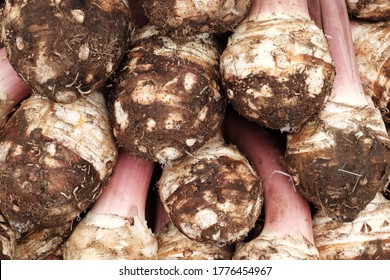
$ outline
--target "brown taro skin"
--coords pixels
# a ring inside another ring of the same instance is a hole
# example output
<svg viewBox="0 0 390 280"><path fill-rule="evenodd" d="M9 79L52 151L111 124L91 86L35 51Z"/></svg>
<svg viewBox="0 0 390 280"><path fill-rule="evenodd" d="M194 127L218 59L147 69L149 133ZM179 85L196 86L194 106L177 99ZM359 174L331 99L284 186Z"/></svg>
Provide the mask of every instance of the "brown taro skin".
<svg viewBox="0 0 390 280"><path fill-rule="evenodd" d="M62 246L70 235L72 230L72 223L69 222L62 225L54 227L44 229L30 234L23 238L18 240L15 247L15 251L13 259L18 260L41 260L54 257L57 253L58 250L61 250Z"/></svg>
<svg viewBox="0 0 390 280"><path fill-rule="evenodd" d="M376 21L381 21L390 19L390 2L387 0L346 0L348 11L351 16L361 19L365 20Z"/></svg>
<svg viewBox="0 0 390 280"><path fill-rule="evenodd" d="M374 198L377 192L387 186L390 173L390 142L383 123L380 111L373 107L357 106L337 102L329 101L316 120L310 121L298 132L288 135L285 158L285 163L290 174L292 175L297 188L303 195L327 216L337 221L351 222Z"/></svg>
<svg viewBox="0 0 390 280"><path fill-rule="evenodd" d="M353 222L347 222L335 221L324 215L323 211L317 211L313 217L313 230L315 242L320 255L320 259L331 260L390 260L390 201L385 198L381 192L378 192L374 199L359 214Z"/></svg>
<svg viewBox="0 0 390 280"><path fill-rule="evenodd" d="M14 258L15 247L16 245L16 236L15 232L11 229L3 215L0 212L0 260L9 260Z"/></svg>
<svg viewBox="0 0 390 280"><path fill-rule="evenodd" d="M53 102L44 97L33 95L25 101L13 115L0 133L0 206L3 214L7 219L12 229L21 237L38 230L58 226L71 221L88 208L97 199L109 177L117 157L117 151L102 94L95 92L86 97L65 105Z"/></svg>
<svg viewBox="0 0 390 280"><path fill-rule="evenodd" d="M109 108L113 121L114 133L119 145L129 152L141 158L165 164L183 157L187 154L195 151L216 134L223 117L226 101L220 91L218 63L220 48L214 37L206 33L189 37L183 37L172 35L162 35L159 29L151 25L147 25L134 35L133 48L127 53L120 71L115 76L114 87L109 102Z"/></svg>
<svg viewBox="0 0 390 280"><path fill-rule="evenodd" d="M2 41L7 50L9 60L11 64L27 84L32 88L34 93L44 95L54 101L62 103L71 103L81 96L86 95L103 85L111 74L115 71L125 51L128 47L131 31L133 27L127 1L117 0L65 0L15 0L7 1L3 12L2 31Z"/></svg>
<svg viewBox="0 0 390 280"><path fill-rule="evenodd" d="M234 145L226 145L218 134L196 152L195 156L188 156L165 167L158 182L158 191L163 205L171 220L178 230L191 239L200 242L207 242L221 244L230 244L245 237L254 226L257 219L260 214L263 203L263 187L260 179L256 172L241 152Z"/></svg>
<svg viewBox="0 0 390 280"><path fill-rule="evenodd" d="M205 32L212 33L222 33L235 30L234 28L248 13L253 0L234 0L230 1L212 0L205 0L201 1L195 0L144 0L144 9L147 17L151 23L162 28L167 31L178 30L185 33L201 33Z"/></svg>

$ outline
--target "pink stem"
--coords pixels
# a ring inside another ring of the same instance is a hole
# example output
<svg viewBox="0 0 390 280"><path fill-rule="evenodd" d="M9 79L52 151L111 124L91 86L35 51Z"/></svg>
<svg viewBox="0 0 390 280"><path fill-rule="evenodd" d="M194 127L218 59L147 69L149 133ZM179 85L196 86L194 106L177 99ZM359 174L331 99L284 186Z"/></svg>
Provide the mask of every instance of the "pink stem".
<svg viewBox="0 0 390 280"><path fill-rule="evenodd" d="M320 0L307 0L309 12L311 18L320 29L323 29L322 21L321 6Z"/></svg>
<svg viewBox="0 0 390 280"><path fill-rule="evenodd" d="M254 0L250 12L249 17L254 19L263 17L271 15L296 15L303 16L309 18L309 14L307 2L306 0Z"/></svg>
<svg viewBox="0 0 390 280"><path fill-rule="evenodd" d="M363 106L369 104L365 96L361 82L356 61L350 26L346 3L344 0L321 0L321 6L324 30L328 38L329 48L333 58L336 70L336 74L334 82L333 89L330 99L337 102L347 103L352 105Z"/></svg>
<svg viewBox="0 0 390 280"><path fill-rule="evenodd" d="M0 51L0 115L0 119L4 119L12 110L14 106L20 102L31 93L30 88L22 81L13 68L10 64L7 58L7 54L5 48L1 48Z"/></svg>
<svg viewBox="0 0 390 280"><path fill-rule="evenodd" d="M106 214L115 214L123 217L138 216L141 220L145 220L145 207L149 188L155 163L137 158L121 150L111 178L100 197L95 203L91 211L95 213Z"/></svg>
<svg viewBox="0 0 390 280"><path fill-rule="evenodd" d="M314 243L313 238L310 208L308 202L295 189L291 180L281 162L283 151L280 141L273 135L273 131L268 130L237 116L231 115L227 115L225 121L225 132L227 136L247 157L252 163L258 174L262 179L265 194L265 222L262 234L283 235L292 235L297 233L301 233L310 241Z"/></svg>

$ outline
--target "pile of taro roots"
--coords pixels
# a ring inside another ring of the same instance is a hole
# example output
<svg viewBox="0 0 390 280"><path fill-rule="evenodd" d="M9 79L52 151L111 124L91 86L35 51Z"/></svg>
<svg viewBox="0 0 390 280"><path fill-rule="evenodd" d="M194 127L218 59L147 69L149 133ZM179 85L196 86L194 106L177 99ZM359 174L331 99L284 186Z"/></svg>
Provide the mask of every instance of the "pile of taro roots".
<svg viewBox="0 0 390 280"><path fill-rule="evenodd" d="M386 0L243 0L239 1L151 0L6 0L1 3L0 102L0 259L180 259L184 260L247 259L390 259L390 2Z"/></svg>

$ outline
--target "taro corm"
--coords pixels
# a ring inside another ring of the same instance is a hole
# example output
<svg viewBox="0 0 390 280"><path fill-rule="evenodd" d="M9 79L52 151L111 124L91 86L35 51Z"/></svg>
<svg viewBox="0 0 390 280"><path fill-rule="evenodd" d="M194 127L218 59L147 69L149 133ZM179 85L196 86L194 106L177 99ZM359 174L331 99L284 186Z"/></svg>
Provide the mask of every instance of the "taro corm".
<svg viewBox="0 0 390 280"><path fill-rule="evenodd" d="M32 89L35 94L45 96L54 101L62 103L71 103L80 97L87 95L104 84L108 78L116 69L128 46L133 25L127 0L38 0L7 0L3 11L2 26L2 40L7 52L10 62L17 72Z"/></svg>
<svg viewBox="0 0 390 280"><path fill-rule="evenodd" d="M390 2L387 0L346 0L348 12L353 17L361 19L368 21L380 21L390 19Z"/></svg>
<svg viewBox="0 0 390 280"><path fill-rule="evenodd" d="M143 4L146 15L151 23L164 29L170 31L174 30L183 33L222 33L234 30L235 27L248 13L253 0L233 0L229 1L213 0L205 0L201 1L195 0L144 0Z"/></svg>
<svg viewBox="0 0 390 280"><path fill-rule="evenodd" d="M14 255L16 243L16 236L15 232L11 229L8 223L2 214L0 212L0 259L3 260L10 260L14 258Z"/></svg>
<svg viewBox="0 0 390 280"><path fill-rule="evenodd" d="M59 226L74 219L97 199L110 175L117 157L117 148L113 135L104 98L100 92L95 91L86 97L79 99L71 104L60 104L38 95L32 95L21 104L0 132L0 207L3 214L7 219L12 229L16 231L18 235L24 235L45 228Z"/></svg>
<svg viewBox="0 0 390 280"><path fill-rule="evenodd" d="M158 259L163 260L227 260L232 258L232 252L233 254L232 246L228 244L222 246L218 244L207 242L199 242L189 238L179 231L175 225L171 221L162 203L159 199L156 208L156 220L155 227L158 244Z"/></svg>
<svg viewBox="0 0 390 280"><path fill-rule="evenodd" d="M134 35L133 46L129 51L123 62L121 69L115 77L113 92L109 102L114 128L114 133L119 145L129 152L144 159L166 164L195 151L216 134L222 119L225 107L224 95L220 93L218 63L220 48L214 36L205 33L191 36L162 35L158 28L147 24Z"/></svg>
<svg viewBox="0 0 390 280"><path fill-rule="evenodd" d="M189 238L201 242L210 242L220 244L230 244L244 238L252 228L260 214L263 202L263 188L259 177L256 172L245 157L235 146L226 144L221 134L217 134L193 154L164 167L158 183L158 192L166 210L173 224L184 234Z"/></svg>
<svg viewBox="0 0 390 280"><path fill-rule="evenodd" d="M332 60L324 33L310 18L306 0L285 0L281 1L267 0L254 0L250 13L246 19L240 23L228 40L228 44L221 57L221 77L224 90L227 97L235 109L246 118L269 128L285 131L296 131L323 108L330 94L335 73Z"/></svg>
<svg viewBox="0 0 390 280"><path fill-rule="evenodd" d="M313 229L315 242L320 255L320 259L333 260L351 260L355 259L376 260L390 260L390 225L389 221L390 213L390 201L384 197L383 193L379 191L374 198L358 215L353 222L334 221L330 218L325 216L323 211L319 211L314 215L313 222Z"/></svg>
<svg viewBox="0 0 390 280"><path fill-rule="evenodd" d="M357 216L375 196L378 191L385 186L390 172L390 142L381 113L374 105L370 97L365 95L359 75L345 1L341 0L334 1L322 0L321 5L322 23L329 42L337 73L335 77L332 93L325 106L316 118L305 124L299 132L291 133L287 136L286 163L289 172L293 177L299 191L309 200L328 216L335 220L350 221L354 220Z"/></svg>
<svg viewBox="0 0 390 280"><path fill-rule="evenodd" d="M381 111L385 122L390 123L390 21L378 22L369 22L350 20L352 34L358 68L365 93L371 97L374 103Z"/></svg>

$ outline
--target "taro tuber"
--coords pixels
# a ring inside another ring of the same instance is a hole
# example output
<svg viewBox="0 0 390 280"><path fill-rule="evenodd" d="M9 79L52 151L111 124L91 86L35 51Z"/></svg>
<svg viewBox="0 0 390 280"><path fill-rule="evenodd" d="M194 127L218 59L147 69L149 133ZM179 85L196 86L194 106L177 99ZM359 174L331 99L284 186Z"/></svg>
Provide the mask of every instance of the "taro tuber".
<svg viewBox="0 0 390 280"><path fill-rule="evenodd" d="M164 29L170 31L178 31L186 33L222 33L234 30L234 28L248 13L253 0L235 0L231 1L209 0L197 1L199 0L144 0L144 7L145 13L151 23Z"/></svg>
<svg viewBox="0 0 390 280"><path fill-rule="evenodd" d="M268 130L235 115L231 114L225 118L224 129L226 138L247 156L259 175L263 179L264 193L264 210L265 216L264 225L259 236L247 242L238 242L232 259L241 260L287 259L294 260L319 259L318 252L314 244L311 213L308 201L296 190L282 162L283 154L283 148L281 139L277 137L275 132Z"/></svg>
<svg viewBox="0 0 390 280"><path fill-rule="evenodd" d="M351 16L361 19L369 21L377 21L390 19L390 4L389 0L346 0L347 6L348 11Z"/></svg>
<svg viewBox="0 0 390 280"><path fill-rule="evenodd" d="M16 243L16 235L15 233L10 227L2 214L0 212L0 260L9 260L14 258L15 249Z"/></svg>
<svg viewBox="0 0 390 280"><path fill-rule="evenodd" d="M51 101L45 97L33 95L26 99L8 121L0 134L0 207L3 214L7 219L12 229L16 231L17 235L23 235L45 228L58 226L72 220L91 205L99 196L102 188L108 180L117 157L117 149L109 120L104 98L100 92L95 91L86 97L78 100L71 104L62 105Z"/></svg>
<svg viewBox="0 0 390 280"><path fill-rule="evenodd" d="M56 255L58 250L62 251L62 246L65 242L71 233L72 227L72 222L68 222L61 225L55 227L47 228L34 232L21 239L16 240L15 251L13 257L14 260L43 260L48 258L52 258Z"/></svg>
<svg viewBox="0 0 390 280"><path fill-rule="evenodd" d="M71 260L89 259L98 260L133 259L157 259L157 242L156 238L147 224L145 216L147 197L154 167L154 163L149 161L145 161L132 156L121 150L112 176L102 194L84 218L79 222L64 246L64 259Z"/></svg>
<svg viewBox="0 0 390 280"><path fill-rule="evenodd" d="M2 39L7 51L10 62L18 73L32 89L34 93L46 96L53 101L64 103L71 103L81 96L85 96L101 86L116 69L124 53L129 46L129 40L133 26L127 0L65 0L41 0L37 1L29 0L7 0L3 11L2 28Z"/></svg>
<svg viewBox="0 0 390 280"><path fill-rule="evenodd" d="M248 119L269 128L285 131L297 131L307 121L315 115L322 109L330 94L335 73L332 60L324 33L315 24L310 18L306 0L286 0L282 1L266 0L255 0L248 17L240 23L228 40L228 44L221 57L221 67L222 83L228 99L236 111Z"/></svg>
<svg viewBox="0 0 390 280"><path fill-rule="evenodd" d="M114 133L119 145L129 152L141 158L165 164L178 159L196 150L216 134L224 113L225 105L225 100L220 92L218 69L219 47L214 37L208 34L203 34L186 37L162 35L155 26L147 25L134 35L133 46L127 54L120 71L115 78L113 93L109 103L110 111L113 119Z"/></svg>
<svg viewBox="0 0 390 280"><path fill-rule="evenodd" d="M314 237L321 259L332 260L351 260L355 259L378 260L390 260L390 201L385 198L381 192L378 192L375 197L358 215L353 222L349 222L335 221L330 218L325 216L323 211L319 211L314 215L313 224Z"/></svg>
<svg viewBox="0 0 390 280"><path fill-rule="evenodd" d="M337 73L335 77L332 93L324 108L316 118L305 124L299 132L288 134L287 139L286 162L289 172L293 177L299 191L318 208L325 212L326 216L336 220L351 221L355 219L360 211L371 201L379 190L385 186L390 172L390 139L380 112L374 105L370 97L365 95L358 72L345 0L333 1L321 0L322 22L325 32L328 36L329 45L334 61Z"/></svg>
<svg viewBox="0 0 390 280"><path fill-rule="evenodd" d="M385 122L390 122L390 19L389 21L372 23L360 21L350 21L356 58L359 72L365 93L371 97L374 103L381 111Z"/></svg>
<svg viewBox="0 0 390 280"><path fill-rule="evenodd" d="M218 134L193 154L164 167L158 183L158 191L165 209L174 225L185 235L189 238L201 242L208 242L220 244L228 244L243 239L253 227L260 213L263 202L263 190L261 181L256 172L242 153L233 146L225 143L221 135Z"/></svg>
<svg viewBox="0 0 390 280"><path fill-rule="evenodd" d="M174 224L170 221L169 217L164 208L161 200L158 200L156 219L156 235L158 243L158 259L163 260L227 260L232 258L233 249L231 245L222 245L206 242L198 242L189 238L179 231Z"/></svg>

